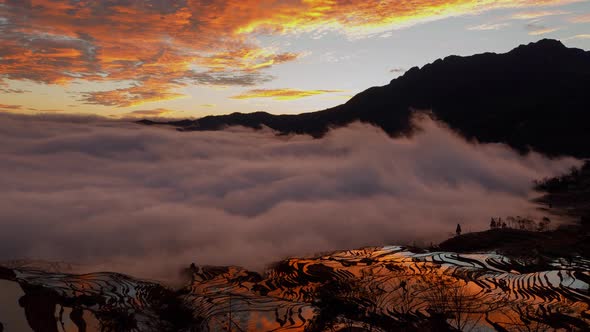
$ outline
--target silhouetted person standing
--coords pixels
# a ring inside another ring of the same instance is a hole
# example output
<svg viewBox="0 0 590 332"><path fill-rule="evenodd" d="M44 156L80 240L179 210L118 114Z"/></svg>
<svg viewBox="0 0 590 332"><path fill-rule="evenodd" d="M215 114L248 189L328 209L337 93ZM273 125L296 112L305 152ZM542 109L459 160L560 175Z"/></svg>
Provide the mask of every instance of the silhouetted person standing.
<svg viewBox="0 0 590 332"><path fill-rule="evenodd" d="M461 228L460 224L457 224L456 233L457 236L460 236L462 231Z"/></svg>

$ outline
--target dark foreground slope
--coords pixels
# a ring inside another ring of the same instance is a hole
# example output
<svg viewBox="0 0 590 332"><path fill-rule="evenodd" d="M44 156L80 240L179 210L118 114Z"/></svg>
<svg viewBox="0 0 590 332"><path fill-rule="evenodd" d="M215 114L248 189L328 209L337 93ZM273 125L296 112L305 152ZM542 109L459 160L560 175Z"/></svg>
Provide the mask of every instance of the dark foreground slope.
<svg viewBox="0 0 590 332"><path fill-rule="evenodd" d="M469 233L448 239L440 244L439 248L446 251L469 252L496 251L510 256L533 260L544 259L542 260L558 257L569 259L580 256L585 257L590 257L590 240L587 231L576 226L571 226L549 231L541 232L512 229L497 229L480 232Z"/></svg>
<svg viewBox="0 0 590 332"><path fill-rule="evenodd" d="M590 257L590 162L586 162L582 167L571 169L569 173L554 177L541 180L536 183L535 189L543 195L533 201L539 205L539 209L550 215L566 216L575 223L568 225L562 225L555 230L541 231L534 231L522 229L515 229L510 227L494 229L483 232L469 233L448 239L440 244L439 248L446 251L469 252L494 251L514 257L536 261L537 263L560 257L566 259L571 259L575 257Z"/></svg>
<svg viewBox="0 0 590 332"><path fill-rule="evenodd" d="M535 43L520 46L505 54L487 53L464 57L450 56L419 68L415 67L385 86L371 88L357 95L345 104L326 110L296 115L273 115L262 112L247 114L236 113L220 116L210 116L195 120L186 120L166 123L184 130L217 130L234 124L258 129L264 125L283 133L309 134L319 138L332 127L342 126L355 121L367 122L382 128L392 136L411 132L411 115L414 110L431 110L435 117L470 139L474 138L482 142L504 142L521 151L526 151L530 148L551 155L571 155L579 157L590 157L590 99L588 91L590 84L590 52L566 47L556 40L542 40ZM142 120L142 124L155 124L150 121Z"/></svg>

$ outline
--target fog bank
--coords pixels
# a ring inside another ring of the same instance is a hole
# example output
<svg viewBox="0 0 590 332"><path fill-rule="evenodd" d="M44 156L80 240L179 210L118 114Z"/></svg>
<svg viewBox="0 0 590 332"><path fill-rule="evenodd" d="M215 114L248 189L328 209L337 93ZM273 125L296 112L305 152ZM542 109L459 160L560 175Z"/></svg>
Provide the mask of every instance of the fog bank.
<svg viewBox="0 0 590 332"><path fill-rule="evenodd" d="M537 213L529 202L532 180L561 173L579 162L573 159L551 160L535 152L523 157L504 145L469 143L430 119L422 119L418 125L424 129L412 138L391 139L379 129L361 123L331 131L325 138L316 140L306 136L277 137L269 130L256 132L235 127L225 131L180 133L173 130L91 118L0 116L0 260L26 257L80 262L139 275L161 277L193 262L200 264L234 264L254 268L287 256L371 245L437 242L447 238L459 222L465 232L486 229L491 216L528 215Z"/></svg>

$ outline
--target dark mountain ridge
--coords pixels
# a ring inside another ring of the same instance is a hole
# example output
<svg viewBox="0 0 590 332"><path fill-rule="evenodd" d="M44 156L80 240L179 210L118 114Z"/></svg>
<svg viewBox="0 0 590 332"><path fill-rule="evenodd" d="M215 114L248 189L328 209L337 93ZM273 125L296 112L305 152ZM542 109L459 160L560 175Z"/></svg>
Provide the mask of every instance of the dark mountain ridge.
<svg viewBox="0 0 590 332"><path fill-rule="evenodd" d="M505 54L486 53L463 57L459 56L449 56L419 68L414 67L385 86L369 88L355 96L346 103L326 110L295 115L274 115L263 112L245 114L240 113L161 123L175 126L182 130L217 130L236 125L258 129L267 126L283 134L307 134L320 138L331 128L344 126L356 120L378 126L392 136L412 133L412 113L416 110L430 110L434 117L444 122L468 139L475 139L481 142L503 142L522 152L532 149L550 155L570 155L582 158L590 158L590 93L590 53L580 49L566 47L560 41L544 39L527 45L522 45ZM141 119L142 124L150 125L159 123Z"/></svg>

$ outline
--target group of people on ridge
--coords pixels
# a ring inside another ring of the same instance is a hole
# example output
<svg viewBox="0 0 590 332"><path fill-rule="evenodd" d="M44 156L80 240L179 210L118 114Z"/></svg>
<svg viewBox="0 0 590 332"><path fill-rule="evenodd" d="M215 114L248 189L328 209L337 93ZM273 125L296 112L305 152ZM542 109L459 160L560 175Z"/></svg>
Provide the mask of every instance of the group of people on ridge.
<svg viewBox="0 0 590 332"><path fill-rule="evenodd" d="M507 226L506 222L503 222L501 217L497 218L499 219L494 219L493 217L491 218L490 227L492 229L497 229L501 228L503 229L507 228Z"/></svg>

